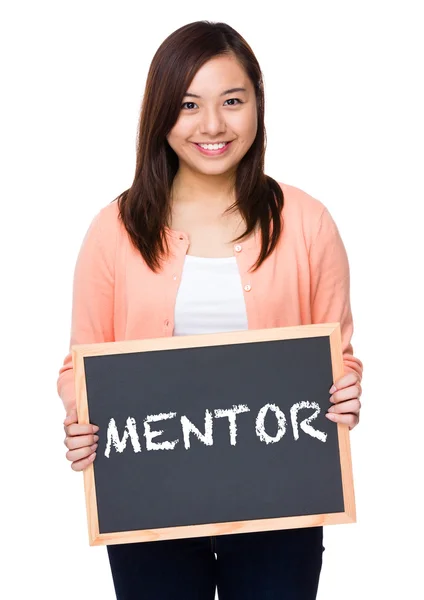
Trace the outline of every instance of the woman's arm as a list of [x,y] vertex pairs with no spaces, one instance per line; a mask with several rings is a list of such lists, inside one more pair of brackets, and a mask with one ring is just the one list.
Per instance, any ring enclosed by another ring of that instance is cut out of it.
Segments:
[[350,299],[350,271],[346,251],[337,227],[328,210],[324,208],[320,218],[315,236],[310,248],[311,290],[312,323],[340,322],[341,330],[343,358],[345,370],[345,374],[352,372],[357,373],[360,382],[362,378],[363,366],[361,361],[353,355],[351,340],[353,332],[353,324]]
[[57,390],[67,413],[76,406],[74,377],[71,348],[75,344],[81,344],[114,341],[113,309],[114,305],[114,239],[113,232],[103,230],[107,207],[98,213],[91,223],[85,236],[77,258],[74,274],[71,334],[69,351],[59,372],[57,383]]

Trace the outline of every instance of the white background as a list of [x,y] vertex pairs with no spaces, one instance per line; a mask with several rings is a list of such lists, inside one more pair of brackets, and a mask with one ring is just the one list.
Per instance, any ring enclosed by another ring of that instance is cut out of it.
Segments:
[[166,36],[183,24],[202,19],[227,21],[245,37],[258,57],[265,79],[268,144],[266,172],[276,179],[299,187],[324,202],[336,221],[350,257],[355,354],[364,361],[362,422],[351,434],[358,524],[327,527],[319,600],[370,598],[422,598],[422,481],[423,321],[422,262],[424,257],[422,216],[424,151],[423,24],[418,1],[261,2],[86,2],[4,2],[1,13],[1,257],[2,447],[1,542],[3,554],[0,594],[3,598],[114,599],[106,549],[88,546],[82,473],[74,473],[65,457],[62,404],[56,393],[57,373],[68,350],[73,269],[83,236],[95,213],[131,184],[134,171],[136,128],[146,74],[154,52]]

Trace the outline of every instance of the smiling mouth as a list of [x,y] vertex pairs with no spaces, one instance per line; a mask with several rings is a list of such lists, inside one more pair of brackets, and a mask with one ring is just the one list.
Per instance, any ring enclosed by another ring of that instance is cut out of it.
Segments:
[[196,145],[205,150],[213,151],[215,150],[219,150],[225,147],[232,142],[219,142],[217,143],[195,143]]

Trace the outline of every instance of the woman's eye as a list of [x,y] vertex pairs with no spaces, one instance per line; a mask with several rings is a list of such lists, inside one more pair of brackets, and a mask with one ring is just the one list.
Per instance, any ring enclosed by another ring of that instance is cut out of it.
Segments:
[[192,102],[187,102],[183,103],[181,108],[188,108],[186,109],[191,110],[196,107],[197,107],[196,103]]
[[232,106],[235,106],[237,104],[242,104],[242,101],[240,99],[236,98],[231,98],[233,99],[229,99],[225,101],[231,103],[228,105]]
[[[193,102],[186,102],[182,104],[181,108],[184,109],[189,110],[193,110],[197,108],[199,108],[197,104]],[[227,102],[227,105],[231,106],[235,106],[239,104],[243,104],[243,103],[240,99],[236,98],[232,98],[225,101],[224,106]]]

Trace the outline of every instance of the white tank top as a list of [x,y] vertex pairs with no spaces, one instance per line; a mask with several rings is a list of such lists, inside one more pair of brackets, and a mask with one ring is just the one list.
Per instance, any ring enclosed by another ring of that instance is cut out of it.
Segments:
[[248,328],[247,317],[241,279],[235,256],[220,258],[208,258],[186,255],[176,301],[174,319],[174,335],[185,335],[244,330]]

